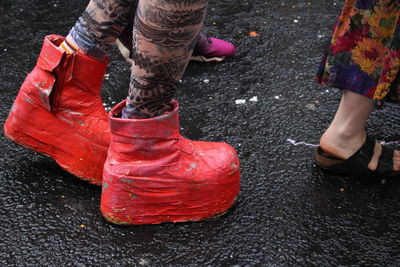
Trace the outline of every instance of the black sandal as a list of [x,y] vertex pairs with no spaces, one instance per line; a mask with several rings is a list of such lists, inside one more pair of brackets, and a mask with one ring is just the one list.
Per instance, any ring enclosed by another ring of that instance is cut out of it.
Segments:
[[316,163],[321,169],[344,175],[349,176],[353,176],[357,178],[379,181],[383,179],[393,178],[396,176],[400,175],[400,172],[393,172],[393,158],[394,150],[388,147],[382,146],[382,152],[379,158],[377,167],[375,171],[369,170],[368,165],[374,153],[374,149],[376,141],[367,135],[365,142],[358,151],[354,153],[351,157],[346,160],[339,159],[325,152],[319,147],[315,148],[314,153],[314,159]]

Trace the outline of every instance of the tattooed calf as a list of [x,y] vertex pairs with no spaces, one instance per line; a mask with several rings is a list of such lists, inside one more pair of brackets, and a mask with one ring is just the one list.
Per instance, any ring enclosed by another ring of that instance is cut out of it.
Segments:
[[203,22],[205,14],[207,1],[193,0],[150,0],[144,1],[140,0],[137,9],[133,32],[133,43],[132,56],[133,62],[130,88],[127,100],[128,106],[139,112],[152,116],[158,115],[170,108],[170,102],[186,67],[194,46],[195,41]]
[[143,11],[138,15],[145,18],[148,23],[150,23],[163,26],[163,28],[175,28],[191,26],[201,24],[204,19],[206,8],[204,6],[197,9],[191,10],[167,10],[161,9],[153,5],[149,5],[147,9]]
[[187,45],[187,43],[194,39],[198,35],[198,31],[195,29],[189,29],[177,28],[172,30],[170,29],[163,29],[157,28],[150,26],[142,20],[137,16],[135,20],[134,35],[141,37],[137,38],[134,38],[134,42],[142,39],[155,45],[160,46],[159,51],[163,53],[166,52],[162,48],[173,51],[174,50],[184,49]]
[[185,9],[198,7],[202,6],[206,7],[207,6],[208,0],[156,0],[156,5],[160,6],[161,7],[171,7],[174,9]]

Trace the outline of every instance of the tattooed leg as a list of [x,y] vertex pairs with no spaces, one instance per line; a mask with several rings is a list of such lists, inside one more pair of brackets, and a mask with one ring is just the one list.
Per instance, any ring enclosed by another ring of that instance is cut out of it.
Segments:
[[207,0],[139,0],[138,6],[136,12],[133,33],[133,42],[132,57],[133,61],[130,87],[125,110],[124,116],[129,117],[149,117],[156,116],[169,109],[171,100],[174,92],[191,56],[196,38],[202,26],[206,10]]
[[79,47],[80,50],[89,55],[102,58],[110,52],[116,40],[122,31],[128,24],[131,19],[132,14],[137,4],[137,0],[91,0],[85,11],[71,30],[67,38],[71,42]]

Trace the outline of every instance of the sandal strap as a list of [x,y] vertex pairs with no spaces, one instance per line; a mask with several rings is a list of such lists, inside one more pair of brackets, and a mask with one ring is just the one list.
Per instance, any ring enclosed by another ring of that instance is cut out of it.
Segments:
[[[372,178],[376,177],[377,173],[378,172],[370,170],[367,166],[372,158],[374,151],[376,140],[368,136],[366,136],[366,140],[359,150],[354,153],[351,157],[346,160],[335,160],[331,158],[327,158],[320,154],[320,156],[325,159],[323,160],[333,164],[323,166],[325,162],[320,161],[318,164],[328,170],[347,175],[352,175],[358,177],[365,177]],[[315,158],[318,159],[318,157]]]
[[357,177],[376,177],[376,172],[369,169],[367,166],[371,159],[374,153],[375,141],[372,137],[367,136],[365,141],[359,150],[354,153],[351,157],[346,160],[341,160],[341,162],[333,165],[327,168],[337,172],[349,175],[353,175]]
[[372,158],[374,153],[375,143],[377,142],[373,138],[367,135],[366,138],[365,142],[358,151],[349,158],[350,161],[352,161],[352,158],[359,158],[361,155],[365,160],[365,162],[369,162]]
[[379,158],[378,165],[376,171],[378,173],[382,175],[388,175],[392,173],[393,171],[393,160],[394,150],[390,148],[383,146],[382,147],[382,152]]

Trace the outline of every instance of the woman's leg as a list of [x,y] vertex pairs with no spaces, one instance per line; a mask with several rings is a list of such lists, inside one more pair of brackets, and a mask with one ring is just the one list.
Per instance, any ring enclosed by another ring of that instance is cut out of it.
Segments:
[[133,34],[133,43],[132,56],[133,62],[131,80],[124,116],[128,118],[143,118],[156,116],[170,109],[170,102],[190,58],[196,38],[202,26],[206,11],[207,0],[139,0],[134,23]]
[[[346,159],[353,155],[364,143],[366,136],[365,128],[366,122],[373,109],[372,100],[366,97],[348,90],[344,90],[344,92],[339,107],[333,120],[328,128],[321,137],[320,144],[323,150],[328,153],[342,159]],[[377,168],[378,160],[382,150],[382,146],[377,143],[374,150],[374,154],[368,166],[369,169],[374,170]],[[393,159],[393,169],[396,171],[400,170],[400,153],[396,150]]]
[[[373,108],[372,104],[373,100],[383,100],[390,90],[396,87],[399,67],[399,56],[398,39],[400,20],[400,4],[396,1],[346,0],[341,14],[334,29],[330,46],[323,61],[317,78],[318,82],[324,85],[345,90],[339,107],[334,119],[329,127],[322,136],[320,142],[321,148],[326,152],[342,159],[347,159],[361,148],[366,140],[365,124]],[[376,144],[373,155],[368,165],[369,169],[373,170],[377,168],[379,156],[383,153],[381,144]],[[400,169],[399,152],[395,151],[393,157],[393,167],[396,171]],[[389,148],[382,158],[381,166],[388,162],[387,158],[390,152]],[[370,145],[366,144],[364,153]],[[383,166],[379,172],[385,172]]]

